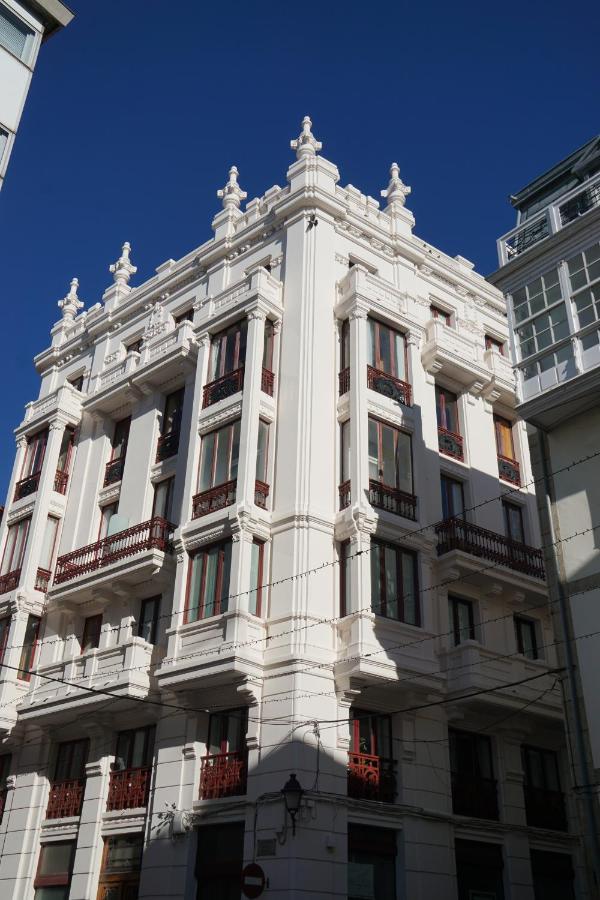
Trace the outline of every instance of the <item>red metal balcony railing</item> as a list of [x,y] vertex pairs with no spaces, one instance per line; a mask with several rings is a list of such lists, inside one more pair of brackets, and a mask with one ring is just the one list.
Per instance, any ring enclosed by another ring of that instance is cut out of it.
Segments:
[[395,761],[377,756],[349,751],[348,757],[348,796],[355,799],[372,800],[390,803],[394,801],[396,790]]
[[339,497],[339,501],[340,511],[350,506],[351,500],[351,480],[347,480],[340,484],[338,488]]
[[65,495],[66,494],[69,476],[67,472],[57,469],[55,474],[54,485],[54,491],[61,494]]
[[568,827],[564,796],[563,792],[547,790],[524,785],[526,817],[527,825],[561,831],[567,831]]
[[180,434],[179,430],[174,430],[159,436],[157,444],[156,463],[160,462],[177,454],[179,445]]
[[452,773],[451,777],[453,810],[454,814],[472,817],[498,820],[499,816],[496,780]]
[[416,521],[417,497],[414,495],[384,484],[374,479],[369,479],[369,501],[372,506],[394,513],[408,519]]
[[121,454],[121,456],[107,463],[105,469],[105,475],[103,485],[105,487],[118,482],[122,480],[125,461],[125,456]]
[[435,528],[438,539],[438,556],[454,550],[459,550],[543,580],[545,574],[542,551],[510,539],[493,531],[471,524],[460,518],[454,518],[438,523]]
[[152,549],[168,552],[172,550],[171,537],[175,527],[162,517],[154,517],[149,520],[59,557],[56,564],[54,584],[61,584],[83,574],[88,573],[145,550]]
[[14,497],[14,501],[21,499],[34,493],[38,490],[38,488],[41,472],[40,470],[17,482],[15,486]]
[[498,465],[499,477],[504,480],[509,482],[514,485],[519,486],[521,485],[520,468],[519,463],[515,460],[498,454]]
[[41,568],[37,569],[35,584],[35,589],[45,593],[47,592],[52,575],[52,571]]
[[229,397],[242,390],[244,379],[244,368],[242,367],[227,374],[205,385],[203,391],[203,408],[207,407]]
[[274,373],[267,369],[263,367],[261,377],[261,391],[272,397],[274,393]]
[[348,367],[339,372],[338,378],[339,388],[339,395],[341,396],[349,392],[350,388],[350,368]]
[[143,807],[147,805],[152,770],[151,766],[128,769],[111,772],[110,777],[107,805],[107,811],[130,809]]
[[246,791],[247,769],[247,754],[241,750],[228,753],[209,755],[201,759],[200,799],[219,799],[224,797],[245,795]]
[[46,812],[46,819],[52,819],[76,816],[80,815],[82,806],[85,787],[85,780],[81,779],[77,779],[51,783],[48,805]]
[[390,398],[403,405],[410,407],[412,404],[412,390],[411,385],[387,373],[367,365],[367,387],[372,390]]
[[269,485],[259,480],[255,480],[255,497],[254,499],[255,505],[263,509],[267,509],[267,500],[269,495],[270,489]]
[[440,452],[451,457],[461,461],[464,461],[463,437],[459,434],[448,430],[438,425],[438,443]]
[[224,508],[235,503],[237,482],[233,480],[198,494],[193,497],[192,518],[195,519]]
[[21,573],[21,569],[18,569],[0,576],[0,594],[6,593],[16,588],[19,584]]

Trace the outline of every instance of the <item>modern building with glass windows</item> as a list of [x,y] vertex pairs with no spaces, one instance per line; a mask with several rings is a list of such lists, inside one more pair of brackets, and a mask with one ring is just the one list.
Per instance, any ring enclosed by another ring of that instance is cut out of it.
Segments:
[[439,898],[451,900],[547,900],[589,897],[572,793],[560,685],[525,430],[516,413],[504,298],[461,256],[449,257],[417,237],[398,168],[392,164],[384,205],[339,181],[338,167],[324,158],[306,117],[284,183],[247,202],[233,167],[208,241],[134,287],[129,243],[111,269],[115,281],[84,310],[74,278],[47,348],[34,359],[42,384],[16,431],[17,453],[0,535],[1,747],[0,895],[14,898],[239,900],[243,864],[261,865],[272,900]]
[[583,829],[590,852],[590,861],[600,885],[600,810],[597,797],[600,778],[600,711],[597,699],[600,651],[600,483],[597,478],[600,446],[600,139],[596,137],[510,198],[517,212],[517,226],[498,241],[500,268],[489,278],[506,296],[510,322],[519,416],[528,423],[529,439],[538,500],[559,658],[568,673],[567,716]]

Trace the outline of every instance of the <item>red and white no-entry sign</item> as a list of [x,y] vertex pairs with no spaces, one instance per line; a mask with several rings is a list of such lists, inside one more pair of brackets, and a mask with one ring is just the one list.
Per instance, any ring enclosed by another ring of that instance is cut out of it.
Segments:
[[250,898],[257,898],[263,893],[266,884],[266,880],[264,872],[258,864],[254,863],[250,863],[242,870],[242,891],[245,897]]

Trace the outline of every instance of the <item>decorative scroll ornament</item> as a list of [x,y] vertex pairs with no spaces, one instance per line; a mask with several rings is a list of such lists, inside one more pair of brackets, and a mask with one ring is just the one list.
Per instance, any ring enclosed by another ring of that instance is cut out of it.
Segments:
[[77,292],[79,283],[77,278],[73,278],[70,284],[70,289],[68,294],[63,299],[59,300],[57,305],[61,309],[63,319],[72,321],[75,317],[79,309],[83,308],[84,304],[78,297]]
[[164,308],[159,301],[156,301],[149,316],[147,325],[143,335],[143,343],[147,342],[154,337],[164,332],[167,326],[166,315]]
[[236,166],[232,166],[229,171],[229,179],[224,188],[217,191],[217,197],[221,199],[225,210],[235,209],[239,209],[241,201],[247,199],[247,193],[241,189],[238,183],[238,177],[239,173]]
[[396,204],[400,206],[405,206],[406,197],[411,193],[411,187],[405,185],[399,177],[399,168],[398,164],[394,162],[390,168],[390,180],[387,189],[381,191],[381,196],[387,199],[387,203],[388,207]]
[[109,270],[113,277],[116,284],[122,286],[127,286],[131,276],[137,272],[137,268],[131,263],[130,258],[131,246],[129,242],[125,242],[122,247],[122,255],[117,261],[109,266]]
[[322,149],[322,143],[316,140],[312,132],[312,122],[309,116],[305,116],[302,121],[302,130],[298,138],[290,142],[291,149],[295,150],[298,159],[313,156]]

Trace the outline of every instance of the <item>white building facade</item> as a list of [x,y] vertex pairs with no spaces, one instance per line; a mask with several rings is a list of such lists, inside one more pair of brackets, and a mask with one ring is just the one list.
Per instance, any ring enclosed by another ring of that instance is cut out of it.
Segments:
[[41,45],[43,41],[72,20],[73,14],[60,0],[0,0],[0,189],[3,184],[6,171]]
[[[416,237],[397,165],[392,166],[383,208],[352,186],[340,187],[337,167],[323,157],[306,117],[285,183],[248,202],[232,167],[210,240],[135,288],[129,244],[111,270],[115,282],[85,311],[74,278],[48,348],[35,359],[42,387],[17,430],[17,453],[1,532],[0,637],[4,653],[0,687],[2,818],[0,825],[0,893],[17,899],[240,898],[242,865],[258,863],[270,898],[517,900],[588,897],[563,726],[561,684],[551,627],[526,435],[516,414],[504,300],[463,257],[450,258]],[[281,790],[292,782],[303,789],[296,806]]]

